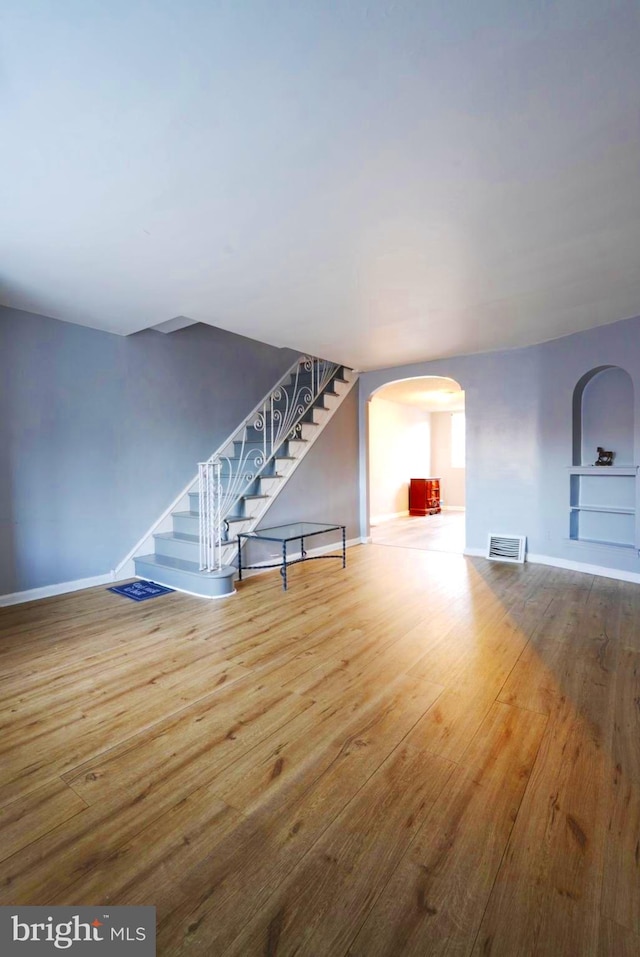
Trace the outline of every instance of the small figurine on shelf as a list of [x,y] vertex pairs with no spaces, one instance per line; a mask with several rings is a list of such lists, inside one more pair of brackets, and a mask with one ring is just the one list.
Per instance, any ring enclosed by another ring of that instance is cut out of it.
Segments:
[[614,456],[614,452],[605,450],[601,447],[597,447],[598,457],[597,461],[595,463],[596,466],[611,466],[613,461]]

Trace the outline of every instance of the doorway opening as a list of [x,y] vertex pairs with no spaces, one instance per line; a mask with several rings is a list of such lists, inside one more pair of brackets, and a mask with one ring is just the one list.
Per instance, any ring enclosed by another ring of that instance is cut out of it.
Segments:
[[[369,402],[369,515],[371,543],[455,553],[463,553],[465,542],[465,395],[458,382],[448,377],[425,376],[388,383],[374,393]],[[410,485],[412,480],[438,480],[438,488],[439,507],[419,510],[409,508]]]

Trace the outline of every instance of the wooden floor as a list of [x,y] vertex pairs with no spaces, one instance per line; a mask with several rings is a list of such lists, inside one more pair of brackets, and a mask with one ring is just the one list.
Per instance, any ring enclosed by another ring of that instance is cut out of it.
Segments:
[[291,589],[284,595],[277,572],[251,578],[235,597],[214,603],[174,593],[138,605],[100,588],[0,611],[1,904],[155,904],[158,918],[158,954],[321,957],[436,954],[571,957],[639,957],[640,943],[640,587],[540,566],[514,566],[408,549],[361,546],[350,550],[345,572],[337,562],[314,562],[291,569]]
[[411,516],[407,515],[372,525],[370,533],[372,543],[386,545],[447,552],[462,554],[465,544],[465,511],[447,510],[436,514],[424,516]]

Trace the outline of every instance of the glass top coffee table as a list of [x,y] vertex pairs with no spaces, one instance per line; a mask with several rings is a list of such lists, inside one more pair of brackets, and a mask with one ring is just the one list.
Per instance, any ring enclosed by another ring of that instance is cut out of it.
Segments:
[[[278,526],[238,534],[238,577],[241,582],[243,569],[279,567],[283,582],[283,589],[287,590],[287,568],[291,565],[310,560],[334,558],[342,559],[342,568],[346,567],[346,525],[303,522],[295,522]],[[282,548],[282,559],[276,563],[255,565],[242,564],[242,547],[245,540],[279,542]],[[341,554],[328,554],[309,556],[305,548],[305,543],[310,538],[335,531],[341,532]],[[287,559],[287,546],[293,542],[300,542],[299,558]]]

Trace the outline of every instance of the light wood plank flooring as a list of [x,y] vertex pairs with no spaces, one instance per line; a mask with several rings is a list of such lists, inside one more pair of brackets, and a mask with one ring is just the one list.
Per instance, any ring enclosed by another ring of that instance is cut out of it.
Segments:
[[514,566],[396,547],[362,546],[349,550],[346,571],[336,562],[314,562],[292,568],[290,590],[283,594],[277,572],[252,577],[233,598],[213,603],[176,593],[136,605],[101,588],[0,610],[0,904],[154,904],[158,909],[158,955],[345,957],[450,954],[476,957],[638,957],[640,941],[640,586],[532,565]]
[[373,525],[370,530],[372,543],[385,545],[462,554],[465,544],[465,511],[447,510],[440,513],[424,516],[403,516]]

